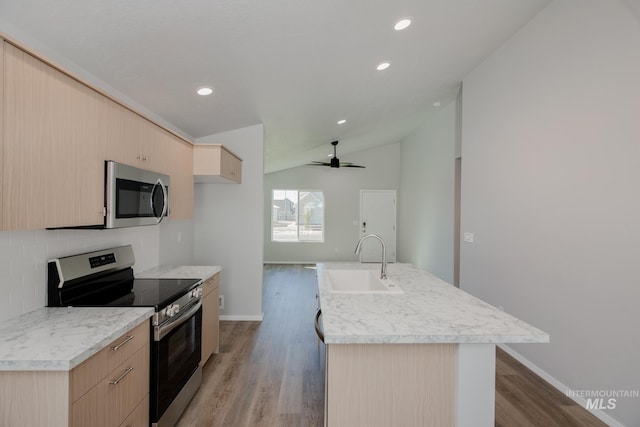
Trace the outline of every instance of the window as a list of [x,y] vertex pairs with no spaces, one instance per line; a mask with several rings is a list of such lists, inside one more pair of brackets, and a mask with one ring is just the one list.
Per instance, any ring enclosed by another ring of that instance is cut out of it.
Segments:
[[324,197],[322,191],[282,190],[273,189],[272,194],[272,241],[277,242],[324,242]]

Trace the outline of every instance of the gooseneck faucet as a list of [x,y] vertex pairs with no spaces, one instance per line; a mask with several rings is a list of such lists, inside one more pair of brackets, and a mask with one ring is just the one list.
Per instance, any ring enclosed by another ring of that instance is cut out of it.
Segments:
[[386,249],[385,244],[382,238],[375,234],[368,234],[361,237],[358,242],[355,251],[357,255],[360,251],[362,242],[368,238],[374,238],[380,241],[382,248],[382,255],[381,272],[380,279],[387,279],[387,270],[386,253]]

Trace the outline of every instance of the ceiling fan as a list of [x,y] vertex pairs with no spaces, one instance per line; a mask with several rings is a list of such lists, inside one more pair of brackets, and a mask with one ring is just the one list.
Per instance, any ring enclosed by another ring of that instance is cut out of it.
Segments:
[[339,141],[334,141],[330,143],[334,148],[334,152],[333,156],[329,162],[313,161],[307,165],[320,166],[328,166],[334,168],[346,167],[359,168],[365,168],[365,166],[355,165],[349,162],[341,162],[337,157],[337,146]]

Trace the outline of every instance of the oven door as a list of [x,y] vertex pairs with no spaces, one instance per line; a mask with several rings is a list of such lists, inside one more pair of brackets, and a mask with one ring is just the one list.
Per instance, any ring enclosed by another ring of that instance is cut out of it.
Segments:
[[201,300],[180,315],[158,326],[154,326],[151,360],[151,388],[150,415],[153,425],[173,425],[173,423],[164,421],[169,418],[177,420],[199,386],[199,382],[190,381],[192,377],[198,371],[201,355],[202,311]]

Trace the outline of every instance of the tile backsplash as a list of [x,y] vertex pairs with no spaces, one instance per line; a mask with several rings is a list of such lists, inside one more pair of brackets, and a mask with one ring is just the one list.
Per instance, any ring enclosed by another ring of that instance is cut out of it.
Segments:
[[46,305],[46,283],[47,277],[46,266],[49,259],[127,244],[132,244],[136,262],[133,271],[140,272],[155,267],[159,262],[159,248],[160,236],[159,227],[148,226],[109,230],[40,230],[0,232],[0,321],[42,307]]

